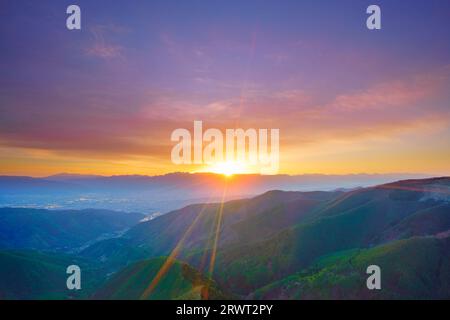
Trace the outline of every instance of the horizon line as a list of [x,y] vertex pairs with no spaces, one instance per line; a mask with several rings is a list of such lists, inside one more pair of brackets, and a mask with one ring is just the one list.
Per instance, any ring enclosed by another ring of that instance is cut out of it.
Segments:
[[[10,174],[0,174],[0,177],[23,177],[41,179],[55,177],[97,177],[101,178],[124,177],[161,177],[171,175],[207,175],[225,177],[225,175],[221,173],[211,172],[196,172],[174,171],[172,172],[152,175],[148,174],[115,174],[111,175],[95,174],[72,173],[64,172],[47,175],[42,175],[36,176],[32,175]],[[450,174],[440,173],[424,173],[402,172],[390,172],[386,173],[372,172],[359,172],[355,173],[301,173],[295,174],[281,173],[269,175],[266,175],[258,173],[237,173],[232,175],[232,177],[241,176],[256,176],[267,177],[284,176],[289,177],[312,176],[334,176],[338,177],[349,176],[392,176],[396,175],[401,176],[411,176],[434,177],[450,177]]]

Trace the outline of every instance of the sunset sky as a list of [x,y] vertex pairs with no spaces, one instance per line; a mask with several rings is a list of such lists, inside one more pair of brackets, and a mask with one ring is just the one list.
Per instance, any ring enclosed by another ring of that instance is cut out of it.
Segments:
[[[206,128],[280,128],[280,173],[296,174],[311,173],[343,174],[352,173],[418,173],[450,175],[450,1],[431,0],[415,1],[285,1],[230,1],[2,1],[0,2],[0,174],[42,176],[63,172],[102,174],[162,174],[172,172],[205,170],[202,166],[174,165],[171,161],[171,132],[179,127],[193,131],[193,120],[201,120]],[[69,4],[79,4],[82,14],[82,30],[66,30],[66,9]],[[366,29],[366,7],[377,3],[382,9],[382,30]]]

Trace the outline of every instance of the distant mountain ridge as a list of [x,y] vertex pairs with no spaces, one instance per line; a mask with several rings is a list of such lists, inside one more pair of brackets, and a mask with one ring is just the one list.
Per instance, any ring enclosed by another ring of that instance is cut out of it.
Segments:
[[365,174],[343,175],[281,175],[265,176],[253,174],[228,177],[222,175],[209,173],[173,173],[159,176],[126,175],[120,176],[108,176],[65,174],[61,174],[40,178],[5,176],[0,176],[0,207],[4,206],[65,209],[81,209],[90,208],[129,211],[136,211],[144,213],[164,213],[193,203],[212,202],[219,201],[223,196],[223,189],[227,187],[226,200],[229,200],[257,195],[272,190],[299,191],[313,191],[317,190],[328,191],[340,188],[344,190],[380,184],[396,180],[410,178],[423,178],[425,175],[401,174]]

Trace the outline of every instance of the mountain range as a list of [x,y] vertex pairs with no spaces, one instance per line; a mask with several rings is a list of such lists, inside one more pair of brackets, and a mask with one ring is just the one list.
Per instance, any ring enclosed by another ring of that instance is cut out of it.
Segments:
[[223,188],[227,186],[226,200],[230,200],[257,195],[275,189],[289,191],[307,191],[320,190],[327,191],[339,188],[350,189],[380,184],[401,179],[427,177],[423,175],[399,174],[310,175],[265,175],[247,174],[228,177],[219,174],[207,173],[173,173],[159,176],[128,175],[116,176],[79,175],[75,174],[61,174],[39,178],[15,176],[0,176],[0,207],[25,207],[45,209],[83,209],[90,208],[140,212],[146,214],[161,214],[190,204],[208,202],[221,201],[223,196]]
[[[450,177],[405,180],[352,190],[314,191],[309,192],[272,190],[257,196],[223,202],[212,202],[189,205],[150,220],[142,220],[140,215],[131,215],[127,225],[110,222],[116,226],[125,227],[123,232],[113,235],[100,237],[104,230],[85,238],[67,241],[70,245],[39,247],[28,245],[34,241],[23,241],[19,251],[16,242],[3,242],[2,259],[11,264],[17,263],[17,255],[22,252],[47,255],[45,259],[58,261],[58,256],[83,262],[85,266],[94,276],[85,275],[88,285],[83,295],[68,298],[127,299],[231,298],[239,299],[450,299]],[[366,267],[374,264],[381,267],[382,290],[368,290],[366,286]],[[17,234],[27,219],[23,218],[2,227],[12,235]],[[41,292],[32,294],[36,298],[46,298],[55,287],[43,287]],[[45,237],[45,228],[27,231],[31,240],[36,233],[41,238]],[[30,298],[26,291],[17,290],[12,298]],[[49,284],[59,283],[64,287],[65,281],[49,278]],[[8,288],[3,286],[0,295],[8,298]],[[51,277],[51,272],[44,271],[40,278]],[[119,221],[124,217],[117,214],[110,219]],[[25,277],[18,268],[15,277]],[[74,228],[70,232],[77,235],[81,231]],[[1,268],[0,280],[7,276]],[[38,266],[38,259],[27,259]],[[53,216],[48,214],[50,220],[59,221]],[[0,219],[7,213],[0,211]],[[57,294],[54,298],[67,298]],[[56,252],[48,253],[54,247]],[[51,234],[56,238],[62,235]]]

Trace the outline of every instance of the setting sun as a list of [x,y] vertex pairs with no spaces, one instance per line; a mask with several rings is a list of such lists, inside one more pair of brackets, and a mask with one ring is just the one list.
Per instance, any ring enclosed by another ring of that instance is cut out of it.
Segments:
[[221,162],[213,165],[207,168],[205,171],[211,172],[213,173],[222,174],[228,177],[229,177],[235,174],[242,174],[249,173],[245,165],[235,162],[228,161],[226,162]]

